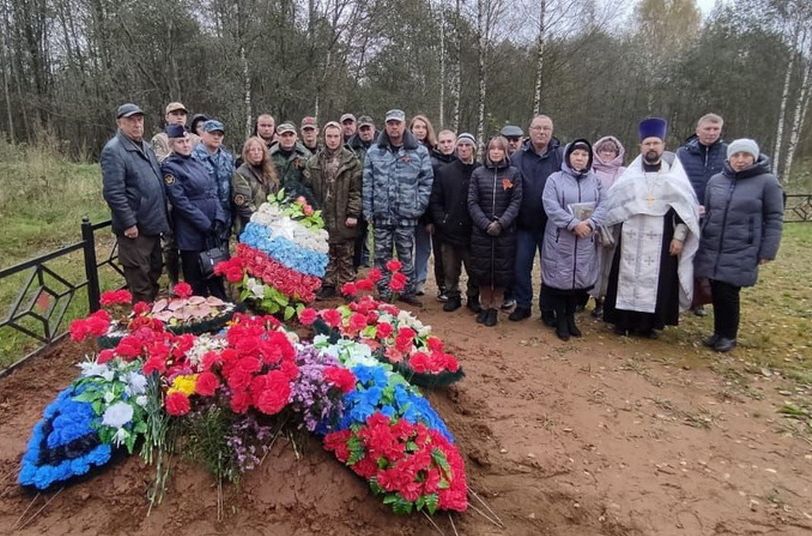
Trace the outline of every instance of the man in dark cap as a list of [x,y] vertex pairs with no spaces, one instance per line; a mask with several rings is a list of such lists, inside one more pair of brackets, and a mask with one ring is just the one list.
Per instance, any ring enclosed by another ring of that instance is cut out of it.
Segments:
[[697,250],[699,231],[697,198],[679,159],[672,153],[665,151],[667,124],[664,119],[653,117],[642,121],[639,126],[640,154],[614,184],[607,197],[606,227],[614,226],[615,248],[608,277],[607,295],[604,306],[604,319],[615,326],[615,333],[622,335],[632,333],[653,339],[667,325],[677,325],[679,312],[690,308],[693,292],[693,258]]
[[357,127],[356,117],[350,113],[346,113],[341,116],[340,121],[343,131],[344,143],[347,143],[352,136],[355,135]]
[[280,124],[277,128],[278,143],[271,148],[269,154],[275,166],[281,185],[287,194],[294,197],[304,196],[311,205],[314,201],[312,191],[303,184],[303,174],[307,161],[314,155],[299,142],[295,125],[287,121]]
[[518,150],[522,145],[522,140],[524,135],[523,131],[520,127],[513,125],[506,125],[501,129],[500,134],[508,140],[508,150],[509,156]]
[[210,119],[204,123],[202,141],[195,146],[192,152],[192,158],[202,163],[216,182],[219,200],[225,218],[224,235],[219,238],[227,241],[230,234],[232,219],[232,207],[231,184],[234,171],[234,157],[223,145],[225,133],[223,123],[215,119]]
[[184,280],[191,285],[195,295],[204,297],[212,295],[222,299],[226,299],[222,277],[203,278],[199,262],[199,256],[201,252],[219,243],[219,237],[224,236],[227,217],[218,199],[218,189],[214,178],[204,165],[191,157],[193,148],[191,136],[182,125],[168,125],[165,129],[172,153],[162,164],[161,168],[165,190],[173,206],[173,229],[183,268]]
[[111,210],[113,231],[117,238],[119,260],[123,267],[126,281],[135,301],[153,302],[158,292],[158,280],[162,271],[161,234],[169,231],[166,209],[166,199],[163,188],[159,164],[151,147],[144,140],[144,113],[136,104],[129,103],[119,106],[116,115],[118,129],[116,135],[107,142],[101,153],[100,161],[103,178],[103,196]]
[[312,153],[314,154],[319,150],[318,139],[318,124],[315,117],[307,116],[302,119],[300,126],[300,132],[302,144]]

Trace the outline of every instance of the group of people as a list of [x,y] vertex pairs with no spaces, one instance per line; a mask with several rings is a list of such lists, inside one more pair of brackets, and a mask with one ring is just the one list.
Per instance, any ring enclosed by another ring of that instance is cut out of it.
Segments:
[[[292,197],[302,196],[322,211],[329,236],[329,263],[319,298],[331,298],[372,258],[381,271],[397,255],[408,283],[397,299],[417,306],[424,292],[432,253],[438,297],[447,313],[462,308],[461,275],[467,273],[466,306],[484,326],[496,326],[500,308],[515,322],[531,317],[535,255],[540,254],[541,276],[538,303],[542,319],[562,340],[582,336],[575,317],[591,297],[596,301],[592,314],[610,322],[617,334],[653,337],[667,325],[677,325],[680,310],[704,311],[696,289],[709,280],[714,311],[714,333],[703,342],[718,351],[730,351],[737,342],[740,287],[756,284],[758,266],[776,257],[782,228],[783,191],[754,140],[721,141],[722,117],[712,113],[699,118],[695,133],[675,154],[666,151],[667,121],[652,117],[639,123],[639,155],[625,168],[625,149],[618,138],[606,135],[593,144],[581,137],[564,146],[555,138],[552,118],[540,114],[531,120],[527,138],[520,126],[508,125],[486,143],[479,158],[475,136],[443,129],[437,134],[426,115],[407,116],[401,109],[387,111],[380,131],[370,116],[346,114],[319,127],[314,117],[305,117],[298,126],[261,114],[237,161],[223,146],[224,124],[198,113],[189,120],[187,108],[176,102],[165,107],[166,128],[148,143],[144,139],[144,113],[137,105],[127,103],[117,108],[117,134],[106,144],[101,156],[105,198],[110,206],[126,280],[136,299],[154,300],[164,255],[172,283],[182,274],[197,294],[224,296],[223,281],[200,272],[199,253],[239,232],[266,197],[283,189]],[[385,277],[379,290],[388,293]],[[366,246],[371,233],[375,249]]]

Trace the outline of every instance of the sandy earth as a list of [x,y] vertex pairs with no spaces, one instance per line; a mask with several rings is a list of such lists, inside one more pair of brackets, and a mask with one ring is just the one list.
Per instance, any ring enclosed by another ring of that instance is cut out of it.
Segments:
[[[470,484],[505,523],[501,529],[473,511],[452,518],[459,535],[812,535],[812,442],[780,431],[782,420],[775,410],[791,386],[776,376],[756,376],[745,389],[709,368],[723,358],[709,352],[702,359],[670,364],[657,356],[667,342],[616,338],[604,325],[584,315],[580,320],[586,337],[563,344],[535,318],[516,324],[502,319],[496,329],[477,325],[466,310],[443,314],[439,304],[429,299],[420,314],[460,357],[468,377],[448,390],[428,394],[455,434],[466,459]],[[124,459],[94,477],[35,500],[26,518],[54,499],[21,530],[13,527],[35,496],[15,485],[19,460],[30,430],[46,403],[76,375],[72,365],[88,348],[65,343],[0,380],[0,534],[261,534],[295,536],[314,535],[454,535],[451,521],[445,514],[436,516],[439,532],[423,516],[397,517],[370,495],[364,483],[311,441],[298,461],[286,441],[279,441],[263,466],[225,490],[225,519],[217,522],[212,478],[199,469],[177,461],[168,499],[148,516],[144,491],[152,475],[137,457]]]

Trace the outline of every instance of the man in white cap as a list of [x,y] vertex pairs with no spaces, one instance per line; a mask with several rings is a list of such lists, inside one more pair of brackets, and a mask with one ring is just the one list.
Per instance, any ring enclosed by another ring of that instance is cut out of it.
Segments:
[[[400,300],[413,305],[422,305],[415,295],[414,259],[413,255],[414,249],[415,228],[419,218],[427,208],[432,188],[433,174],[430,156],[427,148],[405,129],[405,115],[402,110],[394,109],[387,112],[385,119],[385,130],[367,152],[364,163],[363,184],[363,215],[374,226],[375,265],[385,272],[385,264],[393,257],[393,248],[397,253],[397,257],[403,265],[402,272],[407,278],[406,287],[398,294]],[[381,281],[379,290],[385,294],[389,293],[387,277]]]
[[[173,102],[166,105],[164,119],[166,125],[177,125],[186,126],[188,115],[188,111],[182,103],[178,102]],[[163,130],[152,137],[151,144],[159,162],[163,162],[171,153],[170,143],[166,133]],[[193,147],[200,142],[200,137],[194,133],[189,132],[189,137]]]
[[615,250],[609,268],[607,292],[604,308],[604,319],[615,326],[615,333],[622,335],[633,333],[643,337],[656,338],[657,332],[667,325],[677,325],[679,312],[690,307],[693,294],[693,259],[698,247],[699,215],[697,198],[679,159],[672,153],[665,153],[666,120],[652,116],[639,124],[640,154],[614,184],[607,196],[605,226],[614,226]]
[[350,113],[346,113],[341,116],[340,121],[342,127],[343,133],[344,143],[347,143],[356,133],[357,128],[357,124],[356,117]]

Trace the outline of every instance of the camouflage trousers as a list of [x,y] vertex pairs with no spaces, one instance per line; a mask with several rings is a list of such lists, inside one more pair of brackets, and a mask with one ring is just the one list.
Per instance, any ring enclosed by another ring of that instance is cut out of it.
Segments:
[[[415,295],[415,271],[413,254],[415,241],[415,226],[409,226],[385,227],[375,226],[374,234],[375,266],[387,275],[385,264],[394,257],[393,249],[396,253],[398,258],[403,265],[401,271],[407,277],[407,285],[403,295]],[[379,292],[387,294],[386,288],[388,283],[388,277],[384,277],[379,284]]]
[[354,248],[354,239],[346,241],[333,243],[329,243],[329,260],[325,275],[323,282],[323,286],[328,287],[332,287],[339,291],[343,284],[354,280],[355,276],[355,270],[353,266]]

